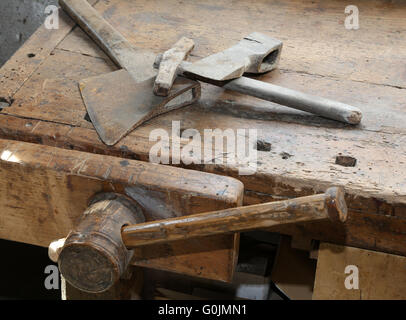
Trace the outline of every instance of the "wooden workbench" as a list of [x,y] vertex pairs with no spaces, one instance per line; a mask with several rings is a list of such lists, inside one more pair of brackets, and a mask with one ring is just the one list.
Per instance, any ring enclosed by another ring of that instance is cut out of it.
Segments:
[[[322,192],[330,185],[344,185],[350,210],[348,222],[342,226],[323,222],[272,229],[281,233],[402,255],[406,255],[406,40],[406,2],[354,0],[350,3],[358,6],[360,14],[360,29],[348,31],[344,26],[346,4],[340,0],[317,1],[162,1],[100,0],[92,1],[99,12],[137,47],[150,49],[157,53],[166,50],[182,36],[193,38],[197,44],[190,60],[195,60],[228,47],[253,31],[263,32],[284,42],[279,69],[263,76],[262,80],[354,105],[362,109],[364,116],[361,126],[353,127],[273,104],[204,85],[201,101],[191,106],[159,116],[138,128],[115,146],[109,148],[100,141],[91,123],[86,120],[86,111],[78,89],[78,80],[114,70],[115,66],[97,46],[61,11],[59,30],[47,30],[42,26],[0,70],[0,100],[11,104],[0,111],[0,138],[71,150],[148,161],[149,148],[156,142],[149,142],[149,133],[157,127],[171,131],[171,120],[181,121],[181,128],[210,129],[256,128],[260,139],[271,144],[271,151],[258,151],[258,171],[253,175],[238,175],[238,169],[230,165],[195,165],[188,168],[230,176],[243,182],[245,189],[244,203],[249,204]],[[48,231],[59,228],[51,218],[39,217],[30,222],[37,231],[42,230],[48,236],[38,237],[37,233],[19,233],[0,225],[0,237],[44,246],[58,233]],[[357,158],[356,167],[345,167],[335,163],[337,154]],[[0,190],[4,202],[11,193],[6,183],[2,183]],[[0,221],[10,222],[10,209],[0,212]],[[11,179],[26,179],[17,175]]]

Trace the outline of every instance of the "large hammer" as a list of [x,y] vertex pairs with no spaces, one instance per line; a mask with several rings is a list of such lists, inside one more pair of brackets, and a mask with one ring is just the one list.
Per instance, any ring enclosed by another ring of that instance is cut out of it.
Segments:
[[329,219],[335,222],[344,222],[347,217],[347,209],[344,197],[344,191],[340,188],[335,187],[327,189],[325,193],[288,200],[265,203],[173,218],[159,221],[144,222],[143,208],[133,200],[123,195],[108,193],[97,195],[90,203],[89,207],[83,215],[77,227],[71,231],[65,240],[52,243],[49,250],[51,259],[58,262],[61,273],[70,284],[81,290],[94,293],[106,291],[124,274],[133,255],[132,249],[137,247],[226,233],[246,231],[261,228],[268,228],[272,226]]
[[[234,91],[286,106],[350,124],[356,124],[360,123],[362,116],[361,110],[353,106],[321,97],[315,96],[243,76],[243,74],[262,74],[275,69],[279,61],[282,48],[282,42],[261,33],[254,32],[233,46],[221,52],[209,56],[193,63],[176,60],[177,65],[176,73],[188,78],[209,83]],[[157,56],[154,66],[159,69],[157,80],[169,70],[174,73],[175,68],[168,68],[167,57],[173,50],[173,49]],[[165,67],[160,66],[163,60]],[[159,91],[160,87],[154,90]]]

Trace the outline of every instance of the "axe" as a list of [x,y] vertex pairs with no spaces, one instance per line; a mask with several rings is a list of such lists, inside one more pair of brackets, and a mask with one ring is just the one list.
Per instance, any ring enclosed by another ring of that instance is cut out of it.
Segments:
[[79,84],[81,94],[90,118],[101,140],[108,145],[113,145],[135,128],[146,121],[160,114],[189,105],[200,97],[200,84],[196,81],[181,77],[177,77],[168,96],[158,96],[153,93],[154,82],[157,72],[153,67],[156,55],[152,52],[135,48],[116,30],[85,0],[58,0],[61,6],[107,54],[115,64],[122,68],[121,70],[82,80]]
[[[318,115],[327,118],[351,124],[359,124],[362,117],[362,111],[354,106],[301,92],[242,76],[246,74],[262,74],[275,69],[279,61],[283,42],[260,33],[254,32],[233,46],[221,52],[209,56],[194,63],[187,62],[180,59],[183,55],[179,55],[179,42],[171,49],[162,54],[158,55],[153,66],[159,69],[154,91],[168,93],[172,84],[171,80],[175,78],[174,74],[181,75],[188,78],[212,84],[230,90],[272,102]],[[166,82],[161,80],[166,78]]]

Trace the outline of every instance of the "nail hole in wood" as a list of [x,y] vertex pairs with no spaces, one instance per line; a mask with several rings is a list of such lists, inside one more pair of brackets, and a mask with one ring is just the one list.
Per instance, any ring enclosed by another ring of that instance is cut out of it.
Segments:
[[89,121],[87,122],[91,122],[91,121],[90,117],[88,113],[87,112],[84,118],[84,120]]
[[14,99],[7,99],[3,97],[0,97],[0,111],[4,110],[3,109],[12,105],[14,101]]
[[272,145],[272,144],[263,140],[257,140],[256,145],[256,150],[259,151],[263,151],[267,152],[271,151]]
[[[193,140],[193,137],[197,134],[199,134],[199,131],[195,129],[189,129],[181,128],[179,132],[179,137],[184,139]],[[183,135],[186,130],[190,130],[186,133],[188,134],[187,137],[183,137]]]
[[292,155],[286,152],[282,152],[281,154],[280,152],[280,157],[281,155],[282,159],[286,159],[284,160],[288,159],[294,155]]
[[347,167],[355,167],[357,160],[356,158],[349,156],[345,156],[340,155],[336,156],[335,164],[336,164]]
[[120,165],[124,167],[125,167],[129,165],[129,162],[126,160],[122,160],[124,161],[120,161]]

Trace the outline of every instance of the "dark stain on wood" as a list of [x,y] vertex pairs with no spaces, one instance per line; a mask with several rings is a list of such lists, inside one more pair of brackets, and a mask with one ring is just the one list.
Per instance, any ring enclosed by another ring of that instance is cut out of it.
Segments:
[[355,167],[357,160],[356,158],[349,156],[338,155],[336,158],[335,163],[336,164],[346,167]]
[[280,152],[280,156],[283,157],[281,158],[285,160],[290,158],[294,156],[293,155],[286,152],[282,152],[281,154]]
[[272,144],[266,141],[262,140],[257,140],[256,147],[257,151],[262,151],[267,152],[271,151],[272,145]]
[[130,163],[126,160],[122,160],[121,162],[120,160],[120,165],[124,167],[128,166],[129,164]]

